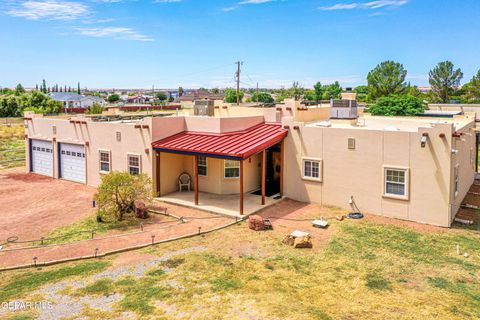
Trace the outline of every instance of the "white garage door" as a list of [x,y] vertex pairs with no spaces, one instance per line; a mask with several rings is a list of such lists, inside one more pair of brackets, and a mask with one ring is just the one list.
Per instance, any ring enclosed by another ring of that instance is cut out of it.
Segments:
[[52,142],[39,140],[31,140],[31,172],[42,174],[42,175],[53,176],[53,153]]
[[67,180],[84,183],[86,182],[86,171],[85,150],[83,145],[76,145],[72,144],[60,143],[59,147],[60,153],[60,177]]

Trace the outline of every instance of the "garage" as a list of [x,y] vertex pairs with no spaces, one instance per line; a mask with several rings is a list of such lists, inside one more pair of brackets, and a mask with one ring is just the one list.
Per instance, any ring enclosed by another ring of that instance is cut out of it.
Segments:
[[52,142],[49,141],[37,140],[32,139],[30,145],[30,156],[31,172],[53,177],[53,151]]
[[82,183],[86,183],[86,168],[85,153],[85,149],[83,145],[70,144],[64,143],[59,143],[59,177],[63,179]]

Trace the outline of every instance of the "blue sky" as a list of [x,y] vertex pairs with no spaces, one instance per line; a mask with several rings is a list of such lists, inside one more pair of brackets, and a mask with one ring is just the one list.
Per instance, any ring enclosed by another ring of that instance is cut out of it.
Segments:
[[76,86],[77,81],[90,88],[166,87],[226,87],[234,85],[235,60],[243,60],[242,87],[250,87],[259,82],[260,87],[289,86],[295,79],[307,88],[317,81],[328,83],[337,80],[344,86],[353,86],[365,83],[366,74],[381,61],[390,59],[402,62],[408,71],[408,79],[412,84],[426,85],[428,72],[437,62],[449,59],[465,73],[464,82],[480,69],[480,18],[480,0],[451,1],[447,0],[145,0],[2,0],[0,6],[0,38],[2,45],[0,52],[0,86],[12,86],[20,82],[27,86],[33,86],[45,78],[50,86],[55,83]]

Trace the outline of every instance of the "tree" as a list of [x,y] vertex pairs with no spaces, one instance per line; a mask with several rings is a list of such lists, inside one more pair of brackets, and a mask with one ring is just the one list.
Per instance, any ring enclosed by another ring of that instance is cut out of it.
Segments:
[[26,92],[24,88],[21,84],[17,84],[15,91],[15,94],[18,95],[24,94]]
[[[225,94],[224,101],[228,103],[236,103],[237,101],[237,94],[236,90],[232,89],[227,89],[225,92]],[[240,102],[241,101],[242,101],[244,94],[241,90],[239,93]]]
[[179,87],[178,90],[178,95],[179,97],[183,96],[184,92],[183,88],[181,87]]
[[215,94],[219,94],[220,92],[221,91],[217,88],[213,88],[211,91],[211,93]]
[[107,101],[110,103],[114,103],[119,101],[120,100],[120,96],[117,94],[112,94],[108,96]]
[[96,193],[95,198],[97,202],[99,211],[103,214],[114,217],[118,221],[122,221],[125,215],[134,211],[135,205],[135,201],[141,201],[145,203],[151,202],[153,193],[152,190],[152,181],[146,174],[132,175],[127,172],[123,172],[113,171],[103,177]]
[[86,114],[102,114],[103,110],[103,107],[99,104],[95,102],[86,110]]
[[324,86],[322,86],[321,82],[317,82],[314,86],[314,100],[319,101],[323,99],[323,96],[325,91]]
[[399,94],[403,93],[407,85],[406,86],[405,80],[407,73],[402,64],[392,61],[384,61],[378,65],[368,73],[367,78],[370,97],[373,99],[394,94]]
[[300,100],[304,92],[304,88],[300,85],[298,81],[294,81],[290,90],[292,92],[292,96],[294,99],[295,100]]
[[39,89],[39,88],[38,84],[36,84],[35,89],[37,92]]
[[79,81],[77,84],[77,94],[81,95],[79,94],[81,94],[80,83]]
[[262,92],[258,93],[254,93],[252,96],[251,101],[256,102],[269,103],[273,103],[274,101],[273,96],[272,98],[271,94],[265,92]]
[[42,85],[41,90],[43,93],[47,93],[47,88],[45,79],[42,80]]
[[432,88],[436,100],[445,103],[447,103],[455,90],[460,84],[461,79],[463,78],[463,74],[460,68],[454,70],[454,66],[452,62],[448,61],[444,61],[437,64],[435,68],[429,72],[429,82]]
[[368,112],[373,115],[396,116],[414,116],[422,113],[425,109],[423,102],[420,98],[409,95],[390,95],[390,96],[378,98],[375,104],[364,111]]
[[338,81],[335,81],[335,83],[329,85],[323,86],[323,98],[324,100],[328,100],[331,98],[335,99],[339,99],[341,95],[342,89]]
[[156,92],[156,97],[158,100],[163,102],[164,101],[168,99],[167,95],[163,92],[158,92],[157,94]]
[[466,83],[462,88],[465,92],[465,98],[466,102],[479,102],[480,100],[480,69],[474,77],[469,81],[471,82]]

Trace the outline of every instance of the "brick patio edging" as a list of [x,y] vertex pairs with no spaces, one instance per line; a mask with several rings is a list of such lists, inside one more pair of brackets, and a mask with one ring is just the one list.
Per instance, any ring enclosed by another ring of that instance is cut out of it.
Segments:
[[68,262],[84,260],[89,259],[99,258],[119,253],[140,249],[147,247],[170,242],[178,240],[185,239],[206,234],[226,228],[232,226],[246,220],[243,218],[209,230],[196,232],[181,236],[167,239],[156,242],[132,246],[114,250],[99,254],[66,259],[53,260],[45,262],[33,264],[27,264],[8,267],[4,268],[0,268],[0,272],[10,271],[23,269],[49,266]]

